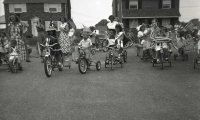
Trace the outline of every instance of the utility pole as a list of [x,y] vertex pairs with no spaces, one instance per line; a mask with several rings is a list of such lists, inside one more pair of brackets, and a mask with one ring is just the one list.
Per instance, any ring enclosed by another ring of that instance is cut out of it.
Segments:
[[65,16],[67,19],[67,0],[65,2]]

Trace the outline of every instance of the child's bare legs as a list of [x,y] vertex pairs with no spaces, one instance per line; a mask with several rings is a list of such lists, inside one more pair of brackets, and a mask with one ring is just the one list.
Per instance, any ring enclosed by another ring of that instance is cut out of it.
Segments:
[[161,61],[159,60],[159,56],[160,50],[157,50],[156,53],[156,58],[157,62]]
[[91,60],[91,51],[89,49],[85,49],[86,56],[86,60],[87,58],[90,62]]

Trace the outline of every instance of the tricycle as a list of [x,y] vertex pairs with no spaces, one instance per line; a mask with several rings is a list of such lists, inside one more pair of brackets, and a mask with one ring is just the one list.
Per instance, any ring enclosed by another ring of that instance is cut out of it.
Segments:
[[106,55],[105,64],[105,68],[109,68],[108,67],[110,64],[110,69],[113,70],[113,65],[120,64],[122,69],[123,66],[123,63],[126,62],[127,62],[127,51],[125,50],[123,50],[121,55],[120,56],[120,57],[115,54],[117,54],[117,50],[120,50],[118,48],[114,47],[107,47],[108,49],[108,54]]
[[100,61],[96,61],[92,60],[92,56],[91,58],[88,58],[86,55],[86,49],[84,49],[81,47],[78,48],[79,56],[76,62],[78,64],[79,72],[82,74],[86,74],[87,70],[90,69],[91,66],[96,66],[96,70],[99,71],[101,70],[101,62]]
[[154,40],[155,44],[159,45],[160,46],[158,50],[155,50],[154,48],[154,53],[157,52],[157,56],[155,56],[157,57],[153,56],[152,65],[154,68],[156,64],[161,64],[161,69],[164,69],[164,64],[167,63],[169,64],[169,68],[170,67],[172,66],[171,55],[172,52],[167,49],[169,48],[164,48],[164,44],[168,44],[166,43],[170,42],[169,39],[166,39],[162,40]]

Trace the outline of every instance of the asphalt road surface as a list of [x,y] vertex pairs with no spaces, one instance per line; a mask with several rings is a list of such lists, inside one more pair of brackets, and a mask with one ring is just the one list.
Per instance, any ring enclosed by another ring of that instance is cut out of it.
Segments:
[[128,63],[125,64],[123,68],[116,66],[113,71],[104,68],[104,61],[105,57],[104,53],[99,53],[97,56],[101,59],[103,68],[101,71],[97,71],[93,67],[86,75],[81,75],[78,70],[78,66],[74,63],[71,69],[66,68],[64,71],[60,72],[56,70],[50,79],[45,76],[43,65],[39,58],[32,58],[32,63],[24,63],[24,72],[13,74],[7,71],[5,66],[0,66],[0,120],[200,120],[200,70],[193,70],[192,55],[187,63],[180,60],[173,62],[172,67],[165,67],[163,71],[158,67],[153,68],[150,62],[144,62],[137,58],[136,55],[135,50],[132,48],[128,50]]

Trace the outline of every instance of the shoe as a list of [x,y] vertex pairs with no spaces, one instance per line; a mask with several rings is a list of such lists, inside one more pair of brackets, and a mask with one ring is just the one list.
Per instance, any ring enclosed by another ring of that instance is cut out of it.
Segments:
[[157,59],[157,63],[161,62],[159,61],[161,60]]
[[26,60],[26,62],[32,62],[30,60]]

